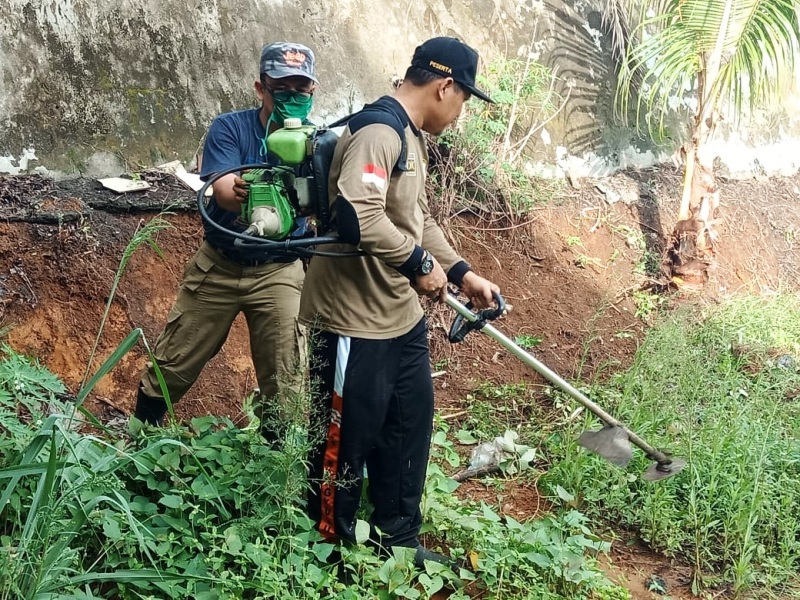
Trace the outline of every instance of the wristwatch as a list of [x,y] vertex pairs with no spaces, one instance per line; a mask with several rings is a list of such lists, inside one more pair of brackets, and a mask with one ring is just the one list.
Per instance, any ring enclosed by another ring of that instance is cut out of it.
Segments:
[[422,276],[430,274],[433,270],[434,266],[433,258],[429,252],[425,251],[420,262],[414,270],[414,274],[418,276]]

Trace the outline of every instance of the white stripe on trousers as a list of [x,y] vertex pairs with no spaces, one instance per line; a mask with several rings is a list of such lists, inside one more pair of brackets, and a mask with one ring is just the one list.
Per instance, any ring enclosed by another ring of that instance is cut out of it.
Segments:
[[345,375],[350,351],[351,341],[351,337],[338,336],[334,385],[334,392],[343,398],[343,388],[345,379]]

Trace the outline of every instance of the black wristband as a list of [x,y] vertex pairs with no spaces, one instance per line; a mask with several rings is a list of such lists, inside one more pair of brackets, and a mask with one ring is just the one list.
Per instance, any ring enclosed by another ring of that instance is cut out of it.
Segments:
[[415,271],[423,259],[425,251],[421,246],[415,246],[415,247],[410,256],[403,264],[396,268],[402,275],[409,279],[409,281],[414,282],[416,278]]
[[463,282],[463,278],[467,272],[472,271],[471,266],[463,260],[456,263],[448,270],[447,277],[449,282],[460,288]]

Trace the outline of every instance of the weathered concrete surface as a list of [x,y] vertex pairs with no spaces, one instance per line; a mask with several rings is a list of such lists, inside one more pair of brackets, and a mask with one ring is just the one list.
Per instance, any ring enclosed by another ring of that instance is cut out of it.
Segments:
[[[316,50],[321,84],[313,116],[323,122],[353,109],[389,90],[390,77],[402,74],[416,45],[432,35],[456,35],[477,48],[487,62],[499,56],[524,56],[533,51],[562,77],[559,92],[570,97],[566,108],[548,124],[529,166],[530,171],[557,175],[569,170],[579,174],[597,173],[617,165],[648,164],[660,157],[629,130],[612,124],[613,66],[606,37],[601,33],[601,0],[430,0],[415,4],[393,0],[296,0],[114,0],[5,0],[0,6],[0,173],[37,169],[96,176],[113,174],[177,158],[188,164],[197,152],[208,124],[221,111],[253,105],[259,50],[265,43],[286,39],[304,42]],[[794,128],[794,120],[775,137],[782,145]],[[752,166],[752,159],[741,159],[739,163]]]
[[388,90],[390,77],[404,69],[416,44],[435,33],[459,35],[488,55],[499,51],[492,41],[492,32],[521,30],[513,0],[479,0],[468,3],[440,0],[412,6],[396,0],[339,0],[335,2],[264,0],[114,0],[6,0],[0,7],[0,51],[3,57],[0,84],[0,155],[5,157],[6,170],[42,165],[65,171],[113,171],[175,158],[188,160],[195,152],[210,121],[220,111],[253,105],[259,50],[266,42],[288,39],[306,43],[317,51],[321,85],[316,116],[340,114]]

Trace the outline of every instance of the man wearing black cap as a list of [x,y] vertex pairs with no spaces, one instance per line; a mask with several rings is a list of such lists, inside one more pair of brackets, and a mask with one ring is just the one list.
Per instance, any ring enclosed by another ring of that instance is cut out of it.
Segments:
[[300,321],[313,328],[311,367],[318,394],[312,412],[312,430],[322,432],[322,439],[310,457],[309,513],[325,538],[354,540],[364,464],[369,476],[369,492],[374,509],[370,519],[372,541],[385,553],[393,546],[415,548],[415,563],[422,568],[425,560],[448,560],[421,546],[418,536],[422,520],[420,509],[431,436],[434,401],[425,319],[418,295],[443,300],[449,282],[459,287],[477,308],[490,306],[499,287],[474,273],[467,262],[455,253],[430,215],[424,189],[428,157],[423,132],[438,135],[460,115],[463,104],[472,94],[490,103],[491,99],[475,85],[479,54],[455,38],[433,38],[417,48],[401,85],[392,96],[385,96],[350,118],[335,150],[328,187],[335,227],[344,243],[333,251],[361,250],[367,255],[347,258],[314,257],[310,263],[300,309]]
[[[278,393],[297,376],[304,351],[304,336],[297,317],[304,272],[299,259],[271,257],[261,248],[235,246],[233,237],[225,234],[204,221],[205,240],[186,268],[176,302],[168,316],[166,326],[155,346],[154,355],[165,380],[171,402],[177,402],[196,380],[205,364],[220,350],[237,315],[243,312],[249,328],[251,353],[262,398],[256,408],[262,420],[262,432],[269,441],[277,441],[277,434],[266,418]],[[254,85],[259,104],[256,108],[220,114],[211,124],[205,142],[200,178],[207,180],[216,173],[247,164],[278,164],[273,156],[267,154],[266,140],[269,133],[281,127],[286,118],[306,119],[311,109],[316,82],[314,54],[308,47],[294,43],[281,42],[266,45],[261,52],[259,78]],[[210,218],[226,229],[241,233],[249,226],[241,217],[241,204],[246,201],[248,192],[245,182],[236,174],[229,174],[215,181],[207,208]],[[160,426],[166,413],[167,406],[153,366],[149,363],[139,386],[134,417],[140,421]]]

